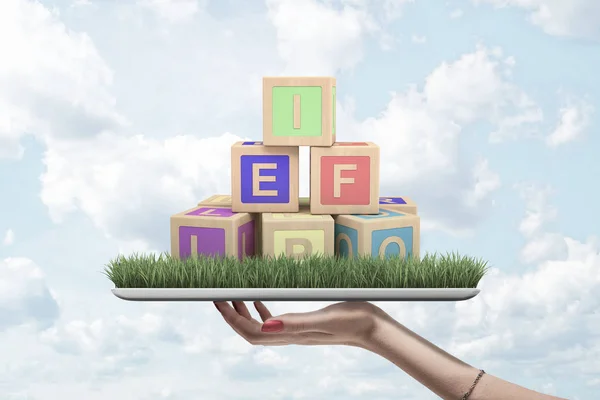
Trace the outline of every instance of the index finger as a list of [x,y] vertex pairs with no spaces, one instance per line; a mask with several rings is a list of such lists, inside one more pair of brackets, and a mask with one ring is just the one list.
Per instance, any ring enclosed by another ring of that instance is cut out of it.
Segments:
[[255,336],[259,332],[260,324],[257,324],[239,314],[228,302],[215,302],[215,304],[225,320],[235,331],[247,340],[249,340]]
[[266,306],[260,301],[256,301],[255,300],[254,305],[260,316],[262,321],[264,322],[268,319],[272,317],[271,313],[270,312]]

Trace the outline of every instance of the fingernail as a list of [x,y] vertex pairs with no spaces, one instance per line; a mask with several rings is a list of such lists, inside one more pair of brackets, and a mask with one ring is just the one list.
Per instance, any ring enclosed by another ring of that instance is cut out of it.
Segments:
[[261,329],[262,332],[278,332],[282,330],[283,330],[283,322],[278,320],[270,320],[265,322],[264,322]]

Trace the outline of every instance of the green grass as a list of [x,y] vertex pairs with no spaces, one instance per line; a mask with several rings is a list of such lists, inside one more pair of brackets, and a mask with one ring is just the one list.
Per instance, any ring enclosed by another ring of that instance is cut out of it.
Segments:
[[419,260],[411,258],[403,259],[398,257],[385,259],[368,257],[352,258],[343,258],[332,256],[314,256],[299,260],[281,257],[277,258],[247,258],[242,261],[232,258],[219,258],[203,256],[182,261],[171,258],[169,254],[155,255],[136,254],[128,257],[120,256],[110,261],[103,273],[119,288],[475,288],[487,270],[487,262],[454,253],[443,255],[435,254],[426,256]]

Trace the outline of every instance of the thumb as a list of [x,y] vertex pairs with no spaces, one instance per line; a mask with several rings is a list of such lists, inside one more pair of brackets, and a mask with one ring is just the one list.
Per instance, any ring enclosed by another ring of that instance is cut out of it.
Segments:
[[312,332],[317,332],[330,333],[331,329],[332,319],[328,316],[326,312],[320,310],[303,313],[290,313],[272,317],[264,321],[261,330],[263,332],[293,333]]

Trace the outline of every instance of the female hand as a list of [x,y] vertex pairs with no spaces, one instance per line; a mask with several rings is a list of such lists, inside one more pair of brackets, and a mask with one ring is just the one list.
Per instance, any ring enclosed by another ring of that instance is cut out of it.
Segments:
[[279,346],[292,344],[305,345],[349,345],[363,348],[384,357],[442,398],[446,399],[493,400],[507,399],[524,400],[565,400],[536,392],[487,374],[450,355],[397,322],[378,307],[366,302],[346,302],[334,304],[317,311],[302,313],[289,313],[273,317],[267,308],[260,302],[253,302],[262,323],[252,317],[244,303],[234,301],[232,306],[227,302],[214,302],[224,319],[240,336],[253,345]]
[[347,345],[360,347],[369,340],[376,326],[377,317],[382,315],[383,311],[370,303],[362,302],[344,302],[331,305],[319,310],[305,313],[288,313],[273,317],[264,304],[260,301],[254,302],[254,306],[258,312],[262,323],[252,317],[244,302],[234,301],[232,306],[227,302],[215,302],[215,305],[227,323],[242,337],[252,345],[278,346],[292,344],[305,345]]

